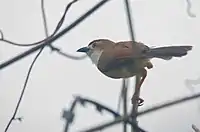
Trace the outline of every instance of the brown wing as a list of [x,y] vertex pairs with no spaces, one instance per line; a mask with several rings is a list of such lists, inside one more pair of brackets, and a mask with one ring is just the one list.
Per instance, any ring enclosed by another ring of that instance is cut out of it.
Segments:
[[133,60],[134,53],[132,48],[132,44],[131,43],[123,42],[119,42],[114,45],[113,49],[112,49],[105,51],[104,52],[99,61],[100,61],[99,66],[101,70],[102,71],[106,72],[110,70],[114,70],[122,67],[125,65],[129,65],[135,62]]
[[114,56],[118,57],[116,58],[130,57],[130,56],[134,58],[135,58],[139,57],[142,53],[150,49],[149,47],[144,44],[140,42],[134,42],[134,48],[132,42],[133,41],[122,41],[124,42],[119,42],[115,44],[114,48],[115,54]]
[[115,43],[114,47],[108,51],[104,51],[103,56],[102,56],[100,61],[104,61],[104,62],[99,64],[101,64],[101,70],[105,72],[113,69],[113,70],[126,66],[130,65],[134,65],[136,59],[140,59],[142,55],[140,54],[143,52],[150,49],[149,48],[149,47],[143,44],[144,43],[134,42],[135,44],[134,49],[132,46],[132,41],[123,41],[125,42],[121,42]]
[[133,49],[131,43],[123,42],[119,42],[115,44],[114,47],[113,51],[115,59],[116,58],[130,58],[133,54]]

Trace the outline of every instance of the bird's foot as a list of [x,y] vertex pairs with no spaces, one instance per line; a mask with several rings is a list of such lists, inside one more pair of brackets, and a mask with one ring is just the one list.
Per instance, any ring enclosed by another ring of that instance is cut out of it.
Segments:
[[144,100],[142,98],[138,98],[138,106],[142,106],[144,104]]
[[147,65],[145,67],[149,68],[147,69],[152,69],[153,68],[153,64],[149,61],[147,61],[145,65]]
[[141,98],[140,97],[136,98],[137,97],[133,95],[132,100],[131,98],[132,102],[133,105],[136,100],[138,106],[142,106],[144,104],[144,100]]

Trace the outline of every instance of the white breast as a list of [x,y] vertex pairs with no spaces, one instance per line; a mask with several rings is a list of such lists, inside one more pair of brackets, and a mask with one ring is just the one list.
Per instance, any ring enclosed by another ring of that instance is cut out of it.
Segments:
[[91,52],[90,58],[95,65],[97,65],[101,55],[103,51],[104,50],[98,50],[94,51],[92,54]]

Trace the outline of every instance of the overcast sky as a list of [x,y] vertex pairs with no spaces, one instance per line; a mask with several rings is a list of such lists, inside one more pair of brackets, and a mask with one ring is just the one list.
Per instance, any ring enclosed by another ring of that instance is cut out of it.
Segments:
[[[192,12],[196,14],[197,18],[190,18],[186,12],[186,0],[131,0],[132,14],[134,21],[135,36],[137,41],[143,42],[149,46],[180,45],[190,45],[194,46],[192,51],[185,57],[168,61],[153,59],[154,68],[148,71],[148,76],[142,87],[141,96],[145,101],[143,106],[138,110],[144,109],[162,102],[186,95],[190,95],[191,91],[185,86],[185,79],[198,79],[200,72],[199,68],[200,66],[199,58],[200,42],[199,38],[200,30],[200,13],[200,0],[192,0]],[[78,94],[100,102],[116,110],[118,97],[121,85],[121,80],[113,80],[101,74],[88,58],[80,61],[72,60],[63,57],[55,53],[51,53],[48,47],[46,48],[35,64],[23,99],[16,117],[23,116],[24,118],[23,123],[13,122],[8,132],[58,132],[63,130],[65,121],[61,117],[61,113],[64,107],[69,107],[74,95]],[[82,55],[81,53],[75,53],[77,49],[88,44],[91,41],[98,38],[107,38],[115,41],[130,40],[130,37],[124,7],[123,0],[111,0],[86,20],[53,44],[63,49],[62,50],[77,56]],[[42,20],[40,5],[40,0],[1,0],[0,9],[0,29],[3,30],[5,38],[19,43],[31,43],[42,39],[45,37]],[[197,100],[188,103],[169,108],[138,118],[139,125],[150,132],[192,132],[191,126],[194,122],[200,129],[200,112],[198,108]],[[0,71],[0,131],[4,131],[5,127],[12,115],[24,83],[28,69],[35,55],[35,53],[30,56]],[[93,107],[88,106],[87,108],[83,108],[79,107],[76,111],[76,119],[70,131],[78,130],[113,118],[109,115],[103,116],[96,112]],[[45,0],[45,5],[48,19],[49,32],[53,31],[63,12],[69,1],[63,0]],[[81,1],[72,6],[66,17],[63,28],[78,17],[99,1],[97,0],[79,0]],[[28,49],[10,45],[6,43],[0,42],[0,63]],[[107,132],[118,131],[122,131],[122,124],[105,130]],[[132,79],[129,91],[129,106],[131,106],[130,99],[133,91],[134,79]],[[196,85],[195,92],[200,91]]]

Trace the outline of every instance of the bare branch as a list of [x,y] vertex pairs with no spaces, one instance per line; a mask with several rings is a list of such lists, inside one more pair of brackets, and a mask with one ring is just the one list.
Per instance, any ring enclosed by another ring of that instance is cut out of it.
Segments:
[[42,48],[49,45],[49,43],[51,43],[55,41],[59,38],[62,37],[62,36],[70,31],[81,22],[89,16],[95,11],[105,4],[105,3],[111,1],[109,0],[103,0],[99,2],[89,10],[86,12],[81,16],[73,22],[68,26],[54,36],[49,38],[45,42],[30,49],[14,57],[9,60],[5,61],[4,63],[0,64],[0,69],[2,69],[22,59],[25,57],[26,57]]
[[187,8],[186,8],[188,16],[192,17],[196,17],[196,15],[195,14],[191,12],[192,4],[191,6],[191,1],[190,0],[186,0],[187,4]]
[[[93,132],[104,129],[111,126],[122,122],[122,121],[126,121],[132,116],[130,115],[126,115],[128,116],[119,117],[114,120],[106,122],[100,125],[97,125],[91,128],[85,130],[77,131],[80,132]],[[138,131],[136,132],[148,132],[144,130],[137,126],[139,125],[135,124],[135,122],[130,122],[133,124],[131,124],[134,129]]]
[[193,123],[192,125],[192,129],[196,132],[200,132],[200,128],[199,130]]
[[[30,75],[33,67],[37,59],[42,52],[44,48],[43,46],[37,54],[30,66],[25,80],[24,85],[22,90],[18,101],[13,114],[8,123],[5,129],[5,132],[7,132],[7,131],[9,128],[12,122],[12,121],[17,120],[21,121],[21,118],[17,118],[15,117],[18,111],[19,107],[24,95],[25,90],[26,90]],[[41,0],[41,4],[43,16],[44,18],[43,17],[45,28],[45,33],[47,37],[48,40],[48,31],[46,21],[45,13],[43,7],[44,9],[44,2],[45,1]],[[57,32],[60,27],[57,26],[56,31],[55,29],[54,35]],[[3,41],[3,33],[0,31],[2,39],[2,41],[6,42],[5,41],[4,39]],[[58,23],[61,24],[58,26],[60,26],[63,24],[61,23],[62,24]],[[15,43],[14,45],[16,45]],[[66,15],[66,12],[65,13]]]
[[[61,49],[60,49],[56,47],[51,44],[49,44],[50,47],[52,51],[56,51],[58,54],[64,56],[62,57],[66,57],[70,59],[77,60],[81,60],[87,57],[86,55],[80,56],[81,57],[77,56],[71,55],[67,53],[62,52]],[[41,5],[42,15],[44,27],[46,38],[50,37],[49,36],[48,28],[47,23],[46,12],[45,14],[44,0],[41,0]],[[56,28],[57,29],[53,32],[57,32],[62,25],[64,21],[65,15],[66,17],[67,9],[69,8],[66,8],[66,9]],[[69,3],[67,7],[69,7],[76,2],[78,2],[78,0],[73,0],[73,1]]]
[[4,39],[4,36],[2,30],[0,30],[1,39]]
[[133,115],[133,117],[136,116],[141,116],[149,113],[154,112],[161,109],[169,107],[175,105],[187,102],[195,99],[200,98],[200,93],[196,94],[190,96],[187,96],[180,98],[170,101],[168,101],[159,105],[155,106],[153,106],[153,107],[139,112],[135,115]]
[[30,66],[25,80],[22,91],[21,92],[19,99],[15,108],[14,112],[7,125],[4,132],[8,132],[7,131],[9,128],[12,122],[12,121],[16,119],[16,117],[15,117],[17,113],[21,102],[23,98],[24,93],[26,89],[29,79],[32,69],[37,59],[42,51],[43,47],[38,53],[34,59]]

